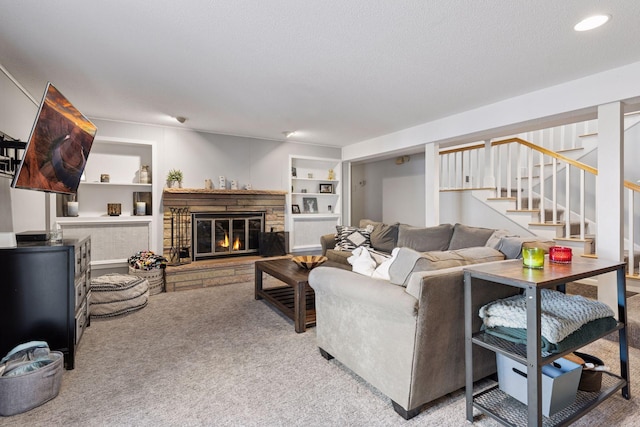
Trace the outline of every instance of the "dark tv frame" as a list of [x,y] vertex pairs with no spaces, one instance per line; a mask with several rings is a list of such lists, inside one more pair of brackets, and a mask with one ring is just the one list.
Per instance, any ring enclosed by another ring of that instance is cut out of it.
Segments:
[[48,82],[22,159],[11,183],[12,188],[25,189],[64,194],[76,194],[94,140],[97,132],[97,127],[89,120],[54,86]]

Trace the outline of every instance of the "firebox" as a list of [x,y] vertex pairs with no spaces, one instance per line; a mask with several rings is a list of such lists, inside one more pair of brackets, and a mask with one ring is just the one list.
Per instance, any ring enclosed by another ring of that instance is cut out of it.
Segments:
[[223,212],[219,213],[192,213],[192,251],[193,261],[221,257],[247,255],[259,253],[259,245],[260,235],[264,230],[264,212],[241,212],[237,213]]

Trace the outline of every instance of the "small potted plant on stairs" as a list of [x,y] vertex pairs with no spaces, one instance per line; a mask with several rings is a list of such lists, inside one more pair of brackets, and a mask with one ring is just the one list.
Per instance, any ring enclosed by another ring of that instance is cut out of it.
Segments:
[[168,188],[181,188],[182,186],[183,174],[181,170],[176,169],[172,169],[168,172],[167,179],[167,184]]

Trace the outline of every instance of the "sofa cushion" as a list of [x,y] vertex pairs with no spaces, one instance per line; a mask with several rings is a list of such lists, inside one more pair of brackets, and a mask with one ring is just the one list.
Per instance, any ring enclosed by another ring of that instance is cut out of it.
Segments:
[[450,224],[443,224],[431,227],[416,227],[400,224],[398,230],[398,239],[397,246],[410,248],[419,252],[447,250],[453,231],[453,226]]
[[495,261],[504,260],[504,256],[501,252],[489,247],[481,246],[448,251],[434,251],[421,253],[409,248],[400,248],[395,260],[391,265],[389,269],[390,282],[397,285],[406,286],[409,278],[413,272],[438,270],[458,266]]
[[508,230],[502,229],[498,229],[493,232],[485,244],[485,246],[491,247],[495,249],[498,249],[500,245],[503,238],[508,237],[518,237]]
[[374,226],[370,236],[371,243],[371,247],[379,251],[391,253],[394,248],[397,247],[398,231],[399,223],[391,224],[386,224],[382,222],[375,221],[368,219],[362,219],[359,223],[361,228],[365,227],[369,225]]
[[370,236],[372,229],[373,231],[373,226],[369,225],[364,228],[360,228],[351,226],[345,226],[339,225],[335,227],[337,231],[336,236],[336,245],[335,249],[338,249],[350,251],[360,246],[371,247]]
[[326,251],[325,257],[327,257],[328,261],[332,261],[341,264],[349,265],[347,259],[352,255],[351,251],[345,251],[337,249],[330,249]]
[[468,226],[462,224],[456,223],[454,227],[450,242],[448,248],[450,250],[454,250],[471,247],[484,246],[495,230],[493,229]]

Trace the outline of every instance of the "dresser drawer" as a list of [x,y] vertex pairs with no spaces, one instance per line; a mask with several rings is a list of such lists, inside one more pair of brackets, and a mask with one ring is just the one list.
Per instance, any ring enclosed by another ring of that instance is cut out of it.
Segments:
[[86,275],[82,274],[80,277],[75,279],[75,311],[77,312],[79,306],[84,302],[88,288],[87,287]]
[[85,300],[82,305],[80,310],[76,313],[75,322],[75,346],[79,343],[85,328],[87,324],[88,316],[87,308],[88,306]]

